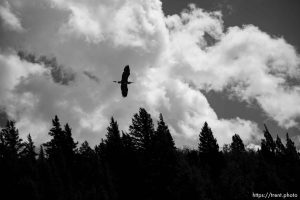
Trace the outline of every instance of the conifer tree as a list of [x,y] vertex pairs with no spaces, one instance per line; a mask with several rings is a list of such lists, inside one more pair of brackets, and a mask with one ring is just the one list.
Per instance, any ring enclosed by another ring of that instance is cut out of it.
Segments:
[[19,134],[18,130],[15,126],[15,122],[13,121],[8,120],[6,126],[1,130],[0,135],[1,143],[1,150],[3,155],[0,156],[7,156],[11,158],[12,157],[16,158],[20,156],[21,155],[24,148],[24,144],[19,136]]
[[102,138],[100,143],[98,143],[100,144],[95,146],[95,151],[96,155],[100,158],[101,156],[101,158],[105,158],[106,156],[106,147],[105,140]]
[[159,120],[157,123],[157,128],[154,135],[153,140],[153,150],[151,156],[151,161],[149,162],[148,174],[147,180],[149,184],[149,188],[152,188],[151,194],[153,199],[156,199],[165,197],[165,198],[170,196],[170,188],[173,183],[173,179],[176,175],[176,168],[178,167],[175,152],[176,149],[175,144],[168,127],[165,123],[162,114],[159,115]]
[[69,127],[68,123],[67,123],[64,128],[64,132],[63,130],[64,135],[64,139],[62,149],[63,147],[64,153],[64,154],[66,158],[69,162],[73,160],[76,152],[77,150],[77,146],[78,142],[74,142],[74,140],[72,136],[71,128]]
[[269,158],[274,157],[275,153],[276,144],[275,143],[266,125],[264,124],[265,129],[264,132],[264,136],[265,138],[261,140],[261,151],[263,155],[267,158]]
[[154,133],[154,127],[153,122],[151,116],[144,108],[140,108],[139,113],[134,115],[133,120],[132,118],[132,123],[129,128],[129,133],[132,138],[134,145],[137,150],[146,151],[150,150],[150,149],[152,145],[152,141]]
[[94,156],[94,152],[93,149],[92,149],[87,141],[84,141],[81,145],[79,149],[79,154],[85,158],[90,158]]
[[154,140],[156,149],[160,149],[160,151],[171,151],[175,150],[175,144],[168,127],[164,122],[162,114],[161,115],[160,113],[159,118],[157,129],[155,132]]
[[235,154],[236,154],[240,153],[245,152],[245,148],[244,144],[242,140],[238,134],[236,134],[232,136],[232,142],[230,146],[231,152]]
[[33,142],[30,134],[28,134],[27,138],[27,142],[25,142],[25,144],[24,153],[23,153],[25,157],[31,160],[31,161],[35,161],[36,159],[37,152],[36,154],[35,150],[35,147],[34,142]]
[[296,148],[293,141],[290,138],[288,132],[286,135],[286,156],[289,161],[293,161],[299,159],[299,156],[298,156]]
[[[210,127],[205,123],[199,135],[199,150],[177,149],[169,129],[160,113],[155,132],[150,114],[141,108],[138,114],[134,116],[129,134],[122,132],[121,137],[117,121],[111,118],[107,131],[106,139],[102,139],[101,143],[93,149],[86,140],[77,150],[77,144],[72,137],[72,131],[68,123],[62,128],[57,115],[52,121],[53,126],[49,132],[50,141],[40,147],[37,161],[33,162],[36,156],[34,143],[29,133],[25,143],[20,139],[19,134],[14,122],[8,121],[7,125],[0,131],[0,198],[18,199],[22,198],[51,200],[56,199],[150,199],[251,199],[253,191],[289,191],[296,193],[299,189],[297,184],[300,180],[300,161],[296,146],[287,133],[285,145],[279,135],[274,141],[266,125],[261,151],[253,150],[246,150],[243,142],[239,135],[233,135],[231,144],[223,146],[223,152],[219,152],[219,147]],[[75,154],[72,164],[66,162]],[[43,147],[46,147],[46,156]]]
[[46,147],[46,152],[49,158],[52,159],[52,158],[56,159],[56,158],[61,156],[62,152],[62,147],[64,139],[64,133],[61,127],[61,125],[58,117],[56,115],[54,119],[52,119],[52,123],[53,127],[51,128],[49,133],[48,134],[53,138],[48,142],[43,145]]
[[45,159],[44,150],[42,145],[40,145],[40,148],[38,156],[38,161],[39,161],[43,162]]
[[286,153],[286,149],[278,135],[277,134],[276,143],[276,150],[275,148],[276,155],[281,157]]
[[59,158],[63,159],[69,163],[72,161],[76,152],[77,146],[77,142],[74,142],[73,138],[72,137],[71,129],[68,124],[65,125],[64,130],[61,127],[61,125],[58,117],[56,115],[55,117],[52,121],[53,126],[50,130],[49,135],[53,138],[48,142],[43,145],[46,147],[46,152],[48,156],[51,160],[52,158],[56,159]]
[[217,141],[214,137],[210,127],[208,126],[207,122],[205,122],[203,127],[200,133],[199,138],[200,142],[198,148],[200,153],[209,154],[214,154],[219,152],[219,147],[217,143]]
[[119,153],[121,150],[122,145],[120,133],[118,126],[118,123],[115,121],[113,117],[111,119],[110,125],[111,126],[107,127],[107,133],[105,143],[107,150],[110,153],[114,153],[112,152]]
[[135,146],[133,142],[132,138],[129,134],[122,131],[122,138],[121,136],[123,151],[124,151],[123,154],[132,154],[132,153],[134,150]]

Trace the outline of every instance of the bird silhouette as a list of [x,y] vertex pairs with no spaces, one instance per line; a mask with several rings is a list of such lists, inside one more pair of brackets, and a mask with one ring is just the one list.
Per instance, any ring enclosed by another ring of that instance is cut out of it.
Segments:
[[129,65],[127,65],[124,67],[124,71],[123,72],[121,81],[112,81],[121,85],[121,89],[122,95],[124,98],[126,97],[128,93],[128,89],[127,85],[132,83],[134,82],[130,82],[129,83],[128,78],[130,74],[130,70]]

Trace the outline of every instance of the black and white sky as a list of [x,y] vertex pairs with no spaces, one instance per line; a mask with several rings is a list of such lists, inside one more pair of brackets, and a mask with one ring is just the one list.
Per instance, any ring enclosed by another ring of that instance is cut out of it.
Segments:
[[[161,112],[175,139],[177,146],[197,146],[199,133],[205,121],[210,125],[220,145],[230,142],[233,134],[237,132],[247,144],[258,144],[262,134],[263,123],[267,124],[275,137],[276,133],[283,138],[287,130],[295,141],[300,141],[300,41],[299,0],[196,0],[192,1],[154,0],[0,0],[0,121],[10,118],[16,121],[22,137],[30,133],[35,141],[41,143],[49,139],[47,135],[53,117],[57,114],[63,123],[69,123],[73,130],[74,137],[80,141],[87,140],[93,145],[98,143],[105,134],[111,115],[117,120],[121,129],[126,131],[134,113],[138,112],[139,107],[144,107],[150,112],[155,122]],[[71,77],[67,84],[59,80],[44,63],[32,63],[22,59],[16,54],[20,50],[32,53],[38,57],[43,55],[56,58],[65,79]],[[111,81],[120,79],[123,68],[128,63],[131,69],[130,80],[135,82],[129,86],[128,98],[121,97],[120,88]]]

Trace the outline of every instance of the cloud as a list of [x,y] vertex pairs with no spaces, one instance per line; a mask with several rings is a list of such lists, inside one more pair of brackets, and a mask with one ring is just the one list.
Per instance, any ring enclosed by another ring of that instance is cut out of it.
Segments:
[[12,12],[10,4],[9,5],[8,1],[4,1],[2,6],[0,3],[0,18],[2,19],[3,23],[4,26],[9,30],[15,31],[18,32],[22,32],[24,31],[24,27],[23,29],[20,19]]
[[163,70],[159,68],[154,69],[150,69],[143,81],[141,81],[145,89],[140,93],[141,97],[146,100],[146,104],[149,110],[157,117],[160,111],[165,114],[165,118],[170,124],[177,142],[180,146],[185,145],[182,141],[188,140],[190,145],[191,144],[195,147],[198,142],[198,136],[205,121],[207,122],[212,129],[220,145],[231,142],[231,138],[235,133],[239,133],[242,138],[246,141],[256,141],[260,136],[259,130],[255,122],[238,118],[230,119],[220,119],[212,108],[204,95],[199,90],[191,88],[189,84],[171,76],[167,70]]
[[83,74],[84,74],[89,78],[97,83],[100,83],[100,81],[98,77],[94,75],[90,72],[86,71],[84,71]]
[[[67,85],[53,79],[52,69],[42,62],[34,64],[20,58],[10,49],[15,43],[9,40],[6,44],[9,48],[3,48],[0,54],[0,95],[1,103],[8,115],[16,120],[21,133],[26,135],[30,132],[35,140],[43,143],[46,139],[51,120],[57,113],[63,123],[70,123],[75,138],[80,141],[87,140],[93,145],[98,143],[105,134],[111,115],[117,119],[121,129],[126,131],[134,113],[138,112],[139,107],[145,107],[156,120],[160,112],[163,114],[178,145],[197,145],[199,133],[205,121],[210,125],[219,144],[229,143],[233,134],[237,133],[248,144],[261,138],[261,133],[255,122],[239,118],[223,119],[218,116],[201,91],[206,90],[213,90],[220,92],[227,90],[241,101],[250,102],[256,100],[266,114],[283,126],[289,127],[298,125],[297,119],[300,113],[297,101],[299,97],[298,85],[292,84],[290,80],[297,80],[299,76],[299,57],[294,48],[283,39],[272,37],[252,25],[241,27],[234,27],[224,30],[221,12],[207,12],[192,5],[179,15],[165,16],[162,10],[162,3],[158,0],[141,1],[143,0],[115,1],[54,0],[41,4],[34,4],[35,0],[30,0],[26,6],[27,12],[22,16],[30,32],[24,32],[19,45],[28,50],[57,58],[57,63],[70,68],[71,74],[77,74]],[[131,70],[130,80],[135,82],[129,86],[128,98],[122,98],[119,86],[111,81],[120,79],[123,67],[129,63]],[[29,21],[33,16],[39,18],[38,22]],[[207,36],[212,40],[207,42]],[[21,5],[19,9],[25,9]]]
[[199,48],[197,42],[189,42],[200,40],[190,33],[182,37],[182,30],[187,30],[181,26],[191,26],[187,24],[173,28],[174,46],[184,47],[188,51],[184,51],[174,48],[173,54],[180,54],[176,62],[180,63],[176,68],[175,75],[183,79],[190,81],[199,88],[209,90],[222,91],[227,88],[242,101],[250,102],[256,100],[266,114],[278,122],[281,127],[289,128],[298,125],[297,118],[299,118],[300,108],[297,102],[300,96],[298,85],[294,85],[291,80],[299,80],[300,70],[300,62],[299,57],[294,47],[290,45],[282,38],[274,38],[263,32],[256,27],[252,25],[241,27],[230,27],[218,42],[214,46],[204,49]]
[[18,51],[18,55],[21,60],[24,60],[31,63],[36,64],[42,65],[50,70],[53,81],[60,84],[67,85],[71,82],[75,80],[75,73],[71,71],[73,70],[71,68],[67,68],[62,65],[59,65],[55,57],[53,58],[47,58],[47,56],[40,56],[39,58],[33,54],[22,51]]
[[154,37],[158,27],[159,29],[163,24],[163,16],[160,10],[161,6],[160,2],[155,0],[147,1],[133,0],[135,1],[102,1],[104,2],[90,1],[87,3],[84,1],[69,0],[65,1],[59,0],[52,0],[54,6],[60,9],[69,11],[68,21],[61,27],[60,32],[71,36],[82,37],[89,42],[98,43],[105,40],[110,40],[115,46],[127,46],[145,48],[155,45]]
[[18,56],[13,53],[12,54],[8,53],[9,54],[0,54],[0,64],[1,66],[0,71],[1,87],[0,91],[1,93],[1,98],[5,98],[4,92],[5,93],[7,93],[14,89],[22,80],[23,79],[33,74],[43,74],[46,70],[42,67],[40,65],[26,62],[23,62]]

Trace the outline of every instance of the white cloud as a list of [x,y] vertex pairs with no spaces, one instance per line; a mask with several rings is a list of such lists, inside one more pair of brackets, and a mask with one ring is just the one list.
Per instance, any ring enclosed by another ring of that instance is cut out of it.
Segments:
[[238,118],[232,119],[220,119],[212,108],[204,95],[199,91],[192,88],[186,83],[179,79],[175,79],[170,75],[168,71],[161,68],[155,68],[149,70],[147,73],[147,77],[143,79],[142,84],[145,89],[140,93],[149,108],[148,108],[156,117],[161,112],[165,113],[165,118],[170,124],[170,125],[175,132],[174,134],[177,139],[178,144],[183,145],[185,144],[179,140],[185,137],[184,141],[189,140],[190,144],[196,145],[198,142],[198,136],[205,121],[207,121],[209,125],[212,129],[220,145],[231,142],[231,138],[235,133],[239,133],[242,138],[247,142],[256,140],[259,134],[259,130],[256,124],[250,121]]
[[24,31],[24,27],[23,29],[20,19],[12,12],[10,4],[9,5],[8,1],[4,1],[3,5],[0,4],[0,18],[2,19],[3,23],[7,29],[19,32],[23,32]]
[[[141,107],[145,107],[156,119],[161,111],[174,135],[178,145],[197,144],[199,132],[206,120],[211,127],[220,145],[231,142],[231,136],[237,132],[246,143],[255,141],[261,135],[255,122],[240,118],[224,119],[219,117],[199,89],[222,91],[227,88],[242,101],[250,102],[255,99],[264,111],[281,125],[289,127],[298,125],[296,119],[300,116],[299,101],[299,88],[288,83],[287,79],[297,79],[299,74],[299,57],[294,48],[281,38],[273,38],[252,25],[241,27],[232,27],[224,31],[221,12],[206,12],[193,6],[182,14],[165,17],[162,11],[161,2],[157,0],[130,0],[126,1],[116,0],[92,1],[78,0],[52,0],[52,7],[46,8],[60,17],[55,18],[47,12],[47,17],[41,16],[39,23],[29,23],[30,16],[22,16],[28,23],[27,27],[34,27],[30,35],[24,34],[25,41],[22,45],[36,51],[56,56],[59,63],[71,68],[76,75],[75,81],[68,85],[61,85],[53,81],[43,66],[31,64],[18,59],[14,52],[0,54],[1,74],[0,97],[9,115],[17,120],[17,124],[23,134],[32,133],[38,141],[45,141],[51,120],[56,113],[64,123],[69,122],[73,130],[74,137],[80,141],[87,140],[95,145],[106,133],[109,118],[113,116],[118,120],[121,129],[127,130],[132,116]],[[129,94],[127,98],[121,97],[119,86],[111,81],[120,79],[123,68],[127,63],[131,66],[131,79],[136,83],[129,85]],[[84,74],[87,71],[100,79],[97,83]],[[206,33],[217,42],[210,46],[205,38]],[[37,16],[41,8],[34,5],[30,14]],[[45,26],[46,21],[47,31],[41,31]]]
[[139,0],[125,1],[115,1],[107,2],[91,1],[88,3],[84,1],[69,0],[65,1],[57,0],[52,0],[53,4],[60,9],[64,9],[70,12],[68,22],[61,27],[61,33],[76,36],[82,36],[89,42],[98,43],[105,40],[110,40],[117,46],[126,46],[146,48],[153,46],[156,42],[155,39],[157,31],[156,29],[161,27],[163,24],[163,16],[161,10],[161,4],[158,0],[143,1]]
[[[174,74],[185,80],[191,81],[198,87],[202,89],[211,89],[217,91],[221,91],[228,88],[237,96],[242,100],[249,102],[255,99],[266,114],[273,118],[282,126],[288,128],[299,124],[296,121],[300,114],[300,107],[297,102],[300,96],[299,90],[299,86],[293,86],[286,80],[291,79],[299,79],[300,71],[300,62],[299,57],[294,48],[281,38],[273,38],[261,31],[256,27],[250,25],[242,28],[236,27],[231,27],[222,37],[217,44],[205,50],[198,47],[197,43],[193,42],[184,42],[187,40],[181,38],[179,43],[177,37],[173,39],[175,46],[179,44],[188,50],[179,52],[175,47],[174,55],[180,54],[181,55],[177,61],[179,63]],[[174,30],[174,35],[180,35],[182,26]],[[195,38],[191,33],[187,37]]]
[[0,98],[2,98],[6,96],[2,93],[5,93],[10,92],[16,86],[25,78],[31,75],[32,74],[41,74],[45,72],[46,70],[42,67],[39,65],[21,61],[17,55],[13,54],[0,54],[0,78],[1,82],[0,87]]

